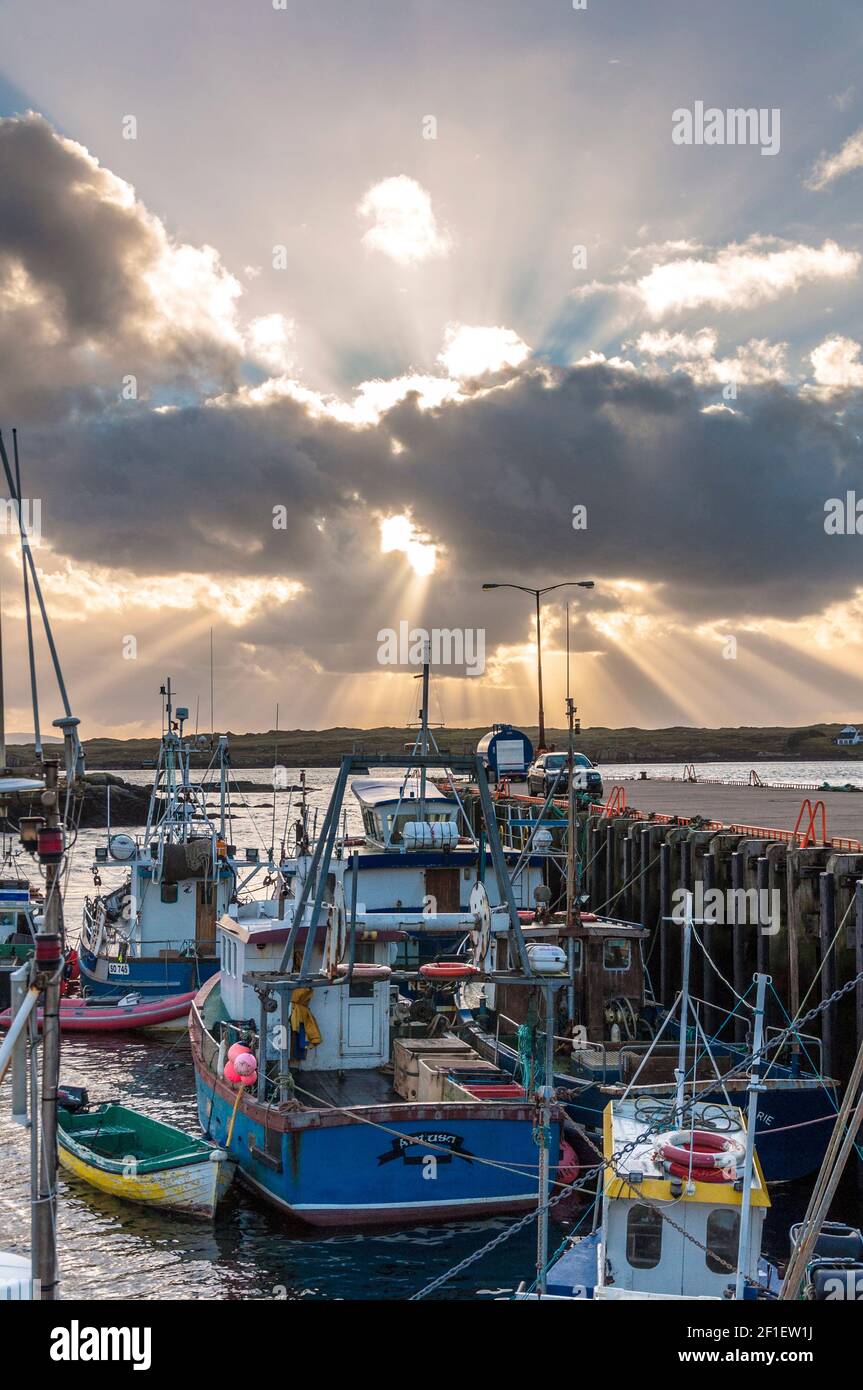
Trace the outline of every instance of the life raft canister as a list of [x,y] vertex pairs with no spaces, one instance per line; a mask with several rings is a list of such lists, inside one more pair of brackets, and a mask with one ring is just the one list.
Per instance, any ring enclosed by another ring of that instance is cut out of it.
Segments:
[[660,1151],[672,1175],[701,1182],[733,1182],[736,1177],[737,1160],[740,1155],[740,1146],[727,1135],[705,1130],[682,1130],[670,1134]]

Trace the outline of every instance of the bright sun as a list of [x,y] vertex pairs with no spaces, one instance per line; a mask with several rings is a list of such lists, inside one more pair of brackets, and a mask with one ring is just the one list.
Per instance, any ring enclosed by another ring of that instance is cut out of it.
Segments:
[[382,519],[380,523],[381,537],[381,553],[400,551],[405,554],[414,571],[418,576],[427,577],[435,571],[437,559],[437,547],[432,543],[421,539],[410,517],[401,514]]

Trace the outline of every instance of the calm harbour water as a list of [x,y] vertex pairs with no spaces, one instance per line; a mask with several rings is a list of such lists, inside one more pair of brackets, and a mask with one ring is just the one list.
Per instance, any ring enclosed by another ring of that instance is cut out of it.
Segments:
[[[290,1222],[236,1185],[212,1227],[146,1212],[96,1192],[61,1172],[58,1229],[63,1295],[70,1299],[226,1298],[230,1299],[405,1298],[512,1224],[506,1219],[446,1224],[403,1231],[316,1234]],[[198,1132],[193,1071],[185,1035],[128,1035],[110,1038],[64,1036],[61,1074],[65,1084],[86,1085],[92,1100],[120,1100],[158,1118]],[[29,1137],[10,1121],[5,1096],[0,1113],[0,1247],[23,1254],[29,1253]],[[447,1285],[438,1297],[501,1297],[533,1273],[536,1229],[532,1224]],[[296,809],[296,794],[276,792],[274,820],[270,770],[240,770],[237,777],[260,782],[262,789],[236,798],[231,838],[240,849],[280,842],[286,817]],[[66,900],[66,921],[70,939],[76,939],[84,896],[93,892],[91,869],[94,848],[105,841],[105,831],[82,830],[73,853]],[[767,1226],[767,1250],[780,1259],[786,1255],[788,1225],[802,1215],[808,1194],[806,1183],[776,1190]],[[855,763],[806,764],[788,763],[760,769],[766,780],[863,782],[863,769]],[[309,801],[322,817],[335,777],[334,769],[309,771]],[[733,779],[740,775],[736,764],[710,764],[709,777]],[[354,798],[348,796],[348,829],[360,830]],[[120,873],[102,867],[104,889],[120,882]],[[608,779],[634,768],[629,765],[602,768]],[[146,785],[152,775],[144,771],[122,775]],[[553,1224],[550,1239],[554,1249],[564,1230]],[[288,769],[288,782],[297,780],[298,769]],[[681,774],[676,764],[667,773]]]

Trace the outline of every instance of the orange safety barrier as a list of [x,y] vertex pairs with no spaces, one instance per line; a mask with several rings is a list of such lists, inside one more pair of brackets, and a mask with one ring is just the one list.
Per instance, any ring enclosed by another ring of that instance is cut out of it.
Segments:
[[[813,805],[810,799],[806,798],[803,802],[795,825],[794,836],[801,834],[801,848],[810,845],[823,844],[827,843],[826,828],[826,809],[823,800],[819,800]],[[821,837],[820,842],[816,836],[816,819],[820,809]],[[808,812],[808,818],[805,829],[801,832],[801,825]]]
[[609,817],[625,813],[627,808],[626,801],[626,789],[622,786],[618,785],[611,789],[608,800],[601,808],[601,815]]

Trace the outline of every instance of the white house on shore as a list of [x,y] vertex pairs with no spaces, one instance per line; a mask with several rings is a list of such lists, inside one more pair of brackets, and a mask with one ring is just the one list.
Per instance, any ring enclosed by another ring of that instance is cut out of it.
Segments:
[[857,726],[848,725],[843,728],[835,739],[835,743],[840,746],[851,746],[863,743],[863,736]]

